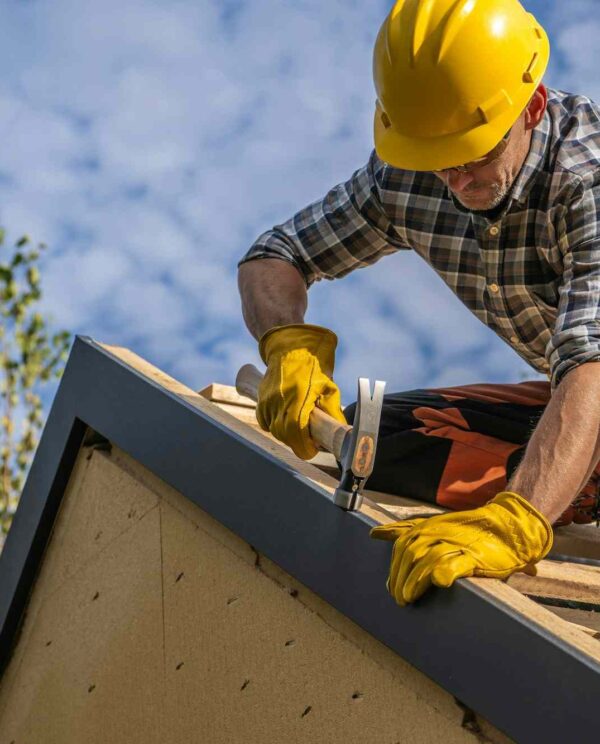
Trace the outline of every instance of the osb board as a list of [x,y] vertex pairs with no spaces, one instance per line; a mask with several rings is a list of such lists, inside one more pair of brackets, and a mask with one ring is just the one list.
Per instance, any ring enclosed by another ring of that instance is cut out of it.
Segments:
[[164,670],[162,624],[160,533],[160,514],[157,506],[137,523],[110,542],[103,550],[88,561],[79,565],[76,571],[42,601],[30,631],[21,657],[17,673],[0,687],[0,741],[4,744],[87,744],[142,741],[159,744],[164,741],[161,734],[161,706]]
[[[84,447],[73,468],[54,528],[41,565],[35,587],[25,612],[19,635],[20,640],[13,652],[12,662],[4,672],[1,690],[5,692],[10,685],[18,669],[38,612],[45,598],[86,565],[94,560],[117,537],[127,531],[149,511],[159,503],[157,495],[140,486],[137,480],[107,459],[92,457],[92,449]],[[0,693],[0,715],[4,695]]]
[[262,744],[285,742],[391,742],[478,742],[485,731],[489,741],[509,741],[490,726],[466,714],[447,693],[318,598],[176,492],[115,448],[111,454],[83,449],[31,600],[34,608],[0,688],[0,744],[79,744],[147,742],[192,742]]

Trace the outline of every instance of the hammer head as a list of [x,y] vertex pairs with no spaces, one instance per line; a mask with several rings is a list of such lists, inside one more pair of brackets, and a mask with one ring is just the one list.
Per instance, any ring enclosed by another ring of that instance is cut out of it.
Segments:
[[385,386],[385,382],[376,381],[372,395],[369,380],[365,378],[359,378],[356,412],[352,428],[346,435],[341,452],[342,475],[338,486],[334,493],[334,503],[346,510],[359,510],[363,498],[362,493],[366,480],[373,470]]

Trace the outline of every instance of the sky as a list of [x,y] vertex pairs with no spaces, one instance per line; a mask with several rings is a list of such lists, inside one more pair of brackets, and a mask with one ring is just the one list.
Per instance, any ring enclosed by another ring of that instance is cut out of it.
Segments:
[[[0,82],[0,222],[13,239],[24,233],[49,245],[42,264],[43,311],[55,327],[128,348],[196,390],[214,381],[232,384],[239,365],[259,361],[255,343],[243,324],[236,282],[236,264],[259,234],[319,197],[366,162],[371,151],[374,96],[371,74],[372,43],[391,3],[380,0],[251,0],[4,0],[0,5],[0,44],[4,68]],[[307,321],[332,328],[339,336],[336,377],[346,403],[354,399],[358,375],[387,381],[389,391],[485,381],[512,382],[538,377],[512,350],[470,314],[417,255],[402,251],[340,281],[319,283],[310,289]],[[524,2],[549,32],[553,50],[546,84],[600,100],[596,63],[600,50],[600,0]]]

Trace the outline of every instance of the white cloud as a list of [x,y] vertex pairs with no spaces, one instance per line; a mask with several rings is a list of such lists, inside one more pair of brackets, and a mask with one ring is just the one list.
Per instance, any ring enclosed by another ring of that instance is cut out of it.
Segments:
[[[45,308],[63,325],[106,342],[124,344],[198,387],[216,379],[232,379],[236,368],[249,356],[258,361],[255,344],[242,326],[234,264],[258,234],[346,178],[367,159],[370,150],[372,118],[371,45],[390,2],[365,3],[263,0],[232,5],[214,0],[157,3],[153,0],[105,0],[101,3],[54,0],[50,2],[9,3],[0,6],[0,38],[6,62],[0,82],[0,220],[15,234],[26,231],[50,245],[44,265]],[[335,328],[340,337],[338,373],[346,400],[354,395],[357,375],[385,378],[395,388],[496,379],[520,379],[525,365],[474,318],[416,256],[399,254],[345,280],[311,289],[309,319]],[[594,64],[600,43],[591,1],[550,5],[536,13],[549,30],[566,66],[552,72],[565,86],[593,94],[597,86]]]

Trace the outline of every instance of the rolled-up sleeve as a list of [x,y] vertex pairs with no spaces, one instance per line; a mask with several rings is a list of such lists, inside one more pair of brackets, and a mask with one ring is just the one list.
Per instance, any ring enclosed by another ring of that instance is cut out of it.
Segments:
[[385,166],[373,152],[367,164],[353,174],[349,180],[332,188],[322,200],[317,201],[302,209],[287,221],[260,235],[239,263],[266,258],[282,259],[296,266],[303,276],[307,286],[320,279],[334,279],[342,277],[354,270],[374,263],[384,256],[409,246],[403,243],[382,206],[381,193],[382,174]]
[[[551,369],[552,387],[556,387],[567,372],[582,364],[593,361],[600,361],[600,232],[598,222],[600,215],[600,183],[582,184],[579,190],[579,195],[565,212],[560,231],[559,246],[563,255],[563,274],[559,289],[559,300],[557,316],[553,334],[546,350],[546,357]],[[594,174],[589,178],[598,181],[598,176]]]

